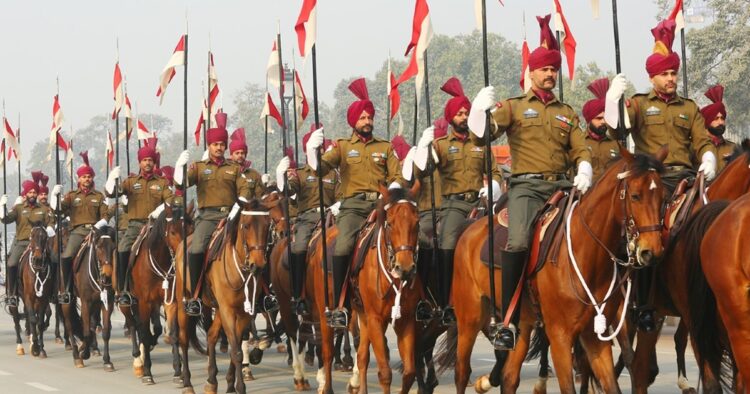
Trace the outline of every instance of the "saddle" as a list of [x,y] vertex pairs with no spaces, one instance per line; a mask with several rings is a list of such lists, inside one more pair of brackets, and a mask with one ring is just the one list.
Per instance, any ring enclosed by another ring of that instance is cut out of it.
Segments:
[[73,271],[71,272],[77,273],[80,268],[82,261],[87,249],[90,248],[91,244],[94,239],[94,233],[90,232],[84,239],[79,249],[74,258],[73,263]]
[[696,179],[692,183],[690,178],[681,180],[677,186],[670,200],[666,205],[663,216],[664,220],[664,226],[662,232],[662,241],[667,246],[676,236],[685,224],[689,217],[698,199],[702,199],[705,194],[705,180],[703,174],[700,172]]
[[145,241],[150,233],[153,226],[152,218],[150,219],[146,225],[142,227],[131,248],[131,252],[128,261],[128,272],[130,272],[130,268],[133,266],[139,252]]

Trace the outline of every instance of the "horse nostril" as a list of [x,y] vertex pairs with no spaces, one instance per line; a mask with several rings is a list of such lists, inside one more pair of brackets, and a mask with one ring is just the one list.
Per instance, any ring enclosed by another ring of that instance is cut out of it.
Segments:
[[653,258],[653,253],[651,250],[647,249],[645,250],[641,250],[640,253],[640,260],[643,265],[649,265],[651,262]]

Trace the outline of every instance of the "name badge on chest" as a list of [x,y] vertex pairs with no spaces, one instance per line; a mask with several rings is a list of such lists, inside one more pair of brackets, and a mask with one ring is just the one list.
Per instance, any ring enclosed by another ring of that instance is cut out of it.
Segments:
[[460,148],[452,145],[448,148],[448,153],[450,154],[454,154],[459,152],[460,150]]
[[133,184],[133,190],[138,190],[142,189],[142,184],[141,183],[137,183]]
[[654,106],[650,106],[646,111],[646,115],[649,116],[659,115],[661,113],[660,109]]
[[315,182],[317,181],[317,177],[313,176],[314,175],[309,175],[308,177],[307,175],[306,181],[309,183]]
[[535,118],[539,116],[539,113],[536,111],[530,108],[523,112],[524,119],[532,118]]
[[213,170],[209,169],[211,168],[206,168],[203,172],[204,175],[209,175],[213,173]]
[[351,150],[347,153],[347,157],[353,158],[354,157],[360,157],[360,152],[356,150]]

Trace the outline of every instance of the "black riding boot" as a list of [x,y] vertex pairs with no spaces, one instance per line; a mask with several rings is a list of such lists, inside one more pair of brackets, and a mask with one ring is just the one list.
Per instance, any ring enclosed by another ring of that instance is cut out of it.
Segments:
[[420,248],[418,253],[417,266],[417,270],[422,286],[424,290],[425,298],[419,301],[416,307],[415,316],[417,321],[426,321],[432,319],[434,312],[434,308],[430,305],[429,298],[429,290],[433,290],[431,285],[430,284],[430,265],[436,263],[432,261],[433,249]]
[[[521,252],[512,252],[502,251],[502,306],[500,320],[504,319],[507,312],[511,305],[512,299],[520,280],[522,276],[527,253],[525,251]],[[520,298],[519,302],[516,306],[509,325],[500,327],[494,340],[494,347],[498,350],[514,350],[516,341],[518,320],[520,315]]]
[[73,258],[67,257],[69,258],[61,258],[62,277],[60,278],[61,284],[60,288],[62,289],[58,296],[58,304],[69,304],[71,301],[70,286],[71,288],[72,277],[71,273],[72,269],[72,262]]
[[455,324],[456,320],[454,309],[450,303],[450,295],[452,283],[454,251],[454,249],[439,249],[439,260],[440,264],[438,274],[439,272],[440,277],[438,281],[440,288],[440,305],[442,309],[442,314],[441,323],[445,326],[450,326]]
[[195,290],[198,285],[204,261],[205,255],[204,253],[200,253],[196,254],[188,253],[188,260],[190,284],[190,292],[192,293],[192,297],[186,302],[185,309],[186,313],[191,316],[201,316],[202,312],[202,305],[200,299],[200,294],[197,294]]
[[18,267],[8,267],[7,271],[6,280],[6,304],[11,307],[18,307],[18,293],[17,289],[18,275]]
[[638,270],[636,273],[637,277],[637,322],[639,329],[640,329],[646,332],[650,332],[656,329],[656,324],[653,307],[650,304],[650,294],[653,271],[653,269],[649,267]]
[[346,307],[347,303],[345,299],[343,308],[338,307],[345,282],[347,272],[350,262],[350,256],[333,256],[333,268],[334,296],[333,302],[336,307],[331,313],[328,323],[331,328],[346,328],[348,325],[348,311]]
[[128,251],[124,252],[118,252],[117,271],[117,289],[118,295],[116,302],[121,306],[132,306],[132,295],[127,291],[128,275],[128,268],[130,253],[131,252]]
[[290,273],[292,285],[291,293],[292,291],[292,311],[299,315],[305,315],[309,314],[306,302],[302,299],[301,294],[304,282],[306,265],[306,253],[300,253],[298,254],[292,254],[290,264]]

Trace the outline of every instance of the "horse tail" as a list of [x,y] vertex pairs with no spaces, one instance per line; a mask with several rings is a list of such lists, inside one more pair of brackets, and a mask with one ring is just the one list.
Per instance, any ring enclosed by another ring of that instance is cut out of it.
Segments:
[[529,349],[526,356],[525,361],[531,361],[541,357],[543,353],[548,352],[550,344],[547,336],[543,326],[538,326],[535,330],[530,342]]
[[457,358],[458,332],[457,328],[455,325],[448,328],[445,334],[437,345],[437,351],[433,361],[437,367],[437,375],[439,376],[449,369],[454,369],[456,364]]
[[690,334],[693,339],[699,354],[697,355],[699,364],[705,363],[718,378],[722,386],[728,389],[731,387],[732,371],[732,365],[728,352],[723,349],[719,333],[719,318],[715,296],[707,281],[701,265],[700,248],[702,240],[706,232],[715,219],[729,204],[725,199],[707,204],[686,223],[684,230],[684,254],[687,258],[688,282],[686,286],[689,290],[688,295],[688,302],[691,317],[689,326]]
[[208,354],[205,347],[201,341],[198,337],[197,332],[198,321],[203,319],[200,317],[189,317],[188,320],[187,326],[188,340],[192,348],[198,353],[202,355],[207,356]]

